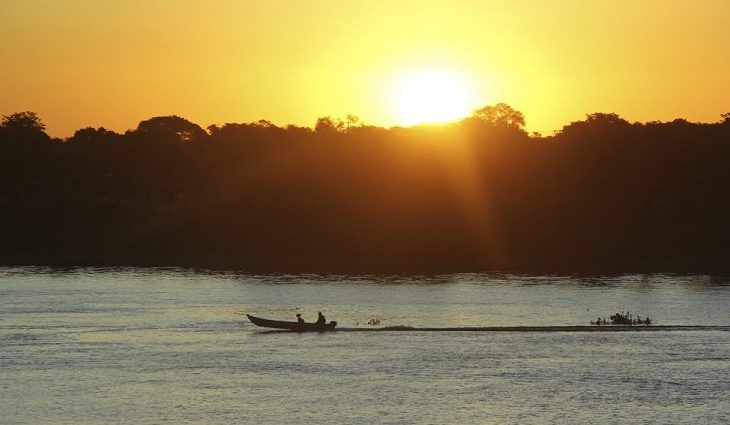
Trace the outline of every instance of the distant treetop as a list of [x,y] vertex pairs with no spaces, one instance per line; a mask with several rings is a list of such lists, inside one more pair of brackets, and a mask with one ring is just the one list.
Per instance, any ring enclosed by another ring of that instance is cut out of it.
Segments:
[[203,140],[209,135],[200,126],[188,120],[178,116],[168,116],[154,117],[140,122],[136,130],[137,134],[168,140],[184,142],[193,142]]
[[475,110],[471,118],[488,123],[489,124],[496,127],[509,127],[522,129],[525,125],[525,119],[523,113],[514,109],[506,103],[498,103],[498,104],[486,106]]
[[22,132],[33,132],[31,131],[43,132],[46,128],[42,121],[35,112],[27,111],[23,112],[18,112],[8,115],[3,115],[2,122],[0,125],[3,129]]

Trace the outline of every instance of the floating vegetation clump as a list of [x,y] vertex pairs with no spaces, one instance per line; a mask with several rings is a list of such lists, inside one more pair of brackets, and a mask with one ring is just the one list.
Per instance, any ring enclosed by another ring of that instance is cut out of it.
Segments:
[[596,321],[590,321],[591,325],[626,325],[630,326],[637,325],[652,325],[652,320],[648,316],[644,318],[638,315],[634,315],[629,312],[619,312],[621,313],[616,313],[610,316],[608,319],[599,317]]

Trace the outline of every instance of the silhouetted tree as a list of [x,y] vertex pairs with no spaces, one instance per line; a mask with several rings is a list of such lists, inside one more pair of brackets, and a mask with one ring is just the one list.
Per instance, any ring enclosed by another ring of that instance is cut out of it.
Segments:
[[587,115],[585,121],[590,124],[611,125],[624,125],[629,123],[617,114],[613,113],[592,113]]
[[8,115],[3,115],[2,123],[0,125],[4,130],[19,132],[44,132],[45,126],[35,112],[27,111],[25,112],[19,112]]
[[510,127],[522,129],[525,125],[525,119],[523,114],[504,103],[497,103],[499,104],[482,107],[474,111],[471,118],[484,122],[496,127]]
[[142,137],[167,141],[188,142],[196,142],[206,140],[209,134],[199,126],[183,118],[174,116],[168,116],[156,117],[140,122],[135,132]]
[[89,127],[77,130],[74,135],[66,140],[69,143],[107,143],[119,140],[121,135],[115,132],[102,127],[97,128]]
[[351,114],[347,114],[346,119],[345,118],[346,128],[350,129],[349,128],[361,125],[361,120],[356,116]]
[[256,124],[258,127],[265,128],[278,128],[277,126],[270,121],[263,119],[260,120],[256,122]]
[[[45,126],[35,112],[28,111],[15,113],[4,116],[0,125],[0,158],[0,162],[12,162],[14,166],[18,167],[22,166],[33,175],[37,176],[40,168],[45,165],[41,164],[52,154],[52,140],[45,132]],[[37,161],[37,164],[28,164],[29,161]]]
[[52,139],[45,133],[45,126],[35,112],[27,111],[25,112],[19,112],[8,115],[4,115],[0,124],[0,138],[11,141],[40,142],[48,142]]
[[320,133],[330,133],[343,131],[345,129],[345,125],[342,121],[328,116],[329,117],[322,117],[318,118],[314,128],[315,132]]
[[615,138],[622,134],[630,131],[631,124],[617,114],[613,113],[592,113],[586,115],[586,120],[575,121],[563,127],[556,135],[557,140],[573,140],[596,141],[603,140],[607,138]]

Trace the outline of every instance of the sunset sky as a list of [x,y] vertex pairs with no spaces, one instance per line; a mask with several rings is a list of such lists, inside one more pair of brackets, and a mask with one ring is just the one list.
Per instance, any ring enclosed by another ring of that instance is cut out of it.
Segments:
[[[730,109],[730,0],[492,1],[292,0],[256,1],[234,0],[201,1],[169,0],[1,0],[0,9],[0,114],[29,110],[39,113],[51,135],[65,138],[81,127],[102,126],[118,131],[136,127],[139,121],[154,116],[176,114],[204,126],[216,123],[270,120],[279,125],[293,124],[313,126],[317,117],[357,115],[366,123],[385,126],[414,124],[422,119],[457,117],[477,107],[504,101],[525,114],[528,130],[548,133],[591,112],[615,112],[632,121],[670,120],[680,116],[693,121],[713,122]],[[434,99],[450,110],[416,110]]]

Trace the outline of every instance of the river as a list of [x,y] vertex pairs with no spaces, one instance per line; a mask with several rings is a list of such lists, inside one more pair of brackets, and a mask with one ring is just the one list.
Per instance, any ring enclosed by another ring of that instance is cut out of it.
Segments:
[[[730,424],[730,279],[710,276],[632,275],[602,277],[465,274],[433,276],[362,276],[266,275],[182,269],[59,269],[53,268],[0,268],[0,423],[249,423],[386,424],[623,423]],[[685,325],[697,328],[646,332],[575,332],[523,331],[477,332],[436,331],[297,333],[265,332],[249,323],[244,314],[291,321],[298,312],[308,321],[315,321],[318,310],[348,329],[400,326],[426,327],[551,326],[581,325],[623,310],[650,317],[656,326]]]

